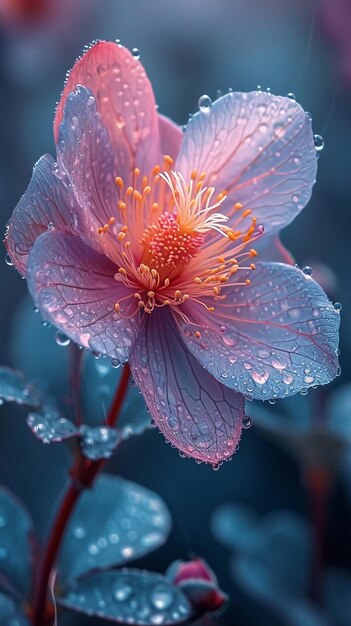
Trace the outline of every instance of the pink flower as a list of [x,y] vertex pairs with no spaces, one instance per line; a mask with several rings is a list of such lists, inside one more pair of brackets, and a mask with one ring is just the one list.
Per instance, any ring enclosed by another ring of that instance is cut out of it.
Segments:
[[194,612],[198,617],[210,612],[216,612],[223,608],[228,602],[228,597],[220,588],[216,577],[214,573],[203,559],[195,557],[189,562],[176,561],[169,567],[166,574],[175,585],[179,586],[188,598],[192,607]]
[[290,222],[309,200],[316,173],[316,157],[310,119],[295,101],[261,92],[227,94],[213,103],[203,97],[200,110],[190,121],[185,132],[157,113],[152,88],[140,63],[120,44],[101,42],[90,48],[72,69],[57,110],[54,128],[57,145],[57,163],[49,156],[42,157],[36,165],[30,185],[15,210],[7,228],[6,246],[15,266],[27,279],[31,294],[42,315],[80,345],[124,362],[128,360],[154,420],[167,438],[187,455],[215,464],[231,456],[239,442],[244,408],[244,395],[262,399],[289,396],[308,386],[328,383],[336,374],[339,316],[319,285],[297,268],[280,262],[291,259],[278,241],[278,231]]

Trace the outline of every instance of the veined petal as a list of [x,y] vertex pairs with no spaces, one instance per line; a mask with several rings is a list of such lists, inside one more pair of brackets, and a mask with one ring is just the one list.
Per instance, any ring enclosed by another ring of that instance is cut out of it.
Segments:
[[[116,172],[114,162],[115,157],[111,144],[108,133],[101,120],[101,116],[97,111],[97,103],[90,90],[78,85],[76,90],[68,95],[65,103],[63,119],[59,129],[57,149],[59,166],[62,172],[62,176],[66,176],[71,185],[77,201],[77,208],[72,219],[72,227],[79,235],[97,249],[101,248],[102,238],[98,234],[98,228],[104,226],[112,216],[116,222],[115,229],[119,226],[119,212],[117,208],[118,195],[114,180]],[[103,239],[105,245],[113,255],[113,247],[108,233]]]
[[176,165],[177,169],[187,178],[192,171],[206,172],[204,184],[215,186],[218,192],[225,190],[229,192],[228,199],[221,206],[221,211],[229,215],[234,203],[241,203],[245,209],[252,209],[254,215],[267,231],[276,232],[291,221],[308,202],[315,180],[317,164],[310,119],[299,104],[289,98],[276,96],[262,92],[230,93],[218,99],[208,112],[199,112],[189,121]]
[[70,92],[74,91],[77,85],[82,85],[91,90],[97,102],[97,109],[108,132],[115,154],[116,176],[121,176],[127,185],[133,167],[138,166],[144,174],[148,174],[160,158],[158,122],[153,91],[142,64],[125,48],[117,43],[100,41],[91,47],[75,64],[68,78],[57,109],[54,125],[54,133],[57,140],[66,100]]
[[161,149],[162,153],[171,156],[174,160],[177,158],[183,138],[183,133],[182,128],[165,116],[158,114]]
[[70,208],[75,209],[75,198],[69,191],[56,172],[54,160],[49,154],[41,157],[34,167],[32,177],[27,189],[17,205],[8,224],[5,244],[12,261],[20,273],[25,275],[28,255],[37,238],[53,226],[57,229],[70,230]]
[[249,286],[227,286],[225,299],[214,302],[215,311],[211,312],[193,303],[184,308],[185,313],[199,325],[200,338],[194,337],[194,327],[181,322],[184,339],[190,351],[209,372],[228,387],[257,399],[266,399],[288,396],[314,385],[326,384],[336,376],[338,362],[337,358],[339,315],[319,285],[297,268],[277,263],[260,263],[250,275],[251,282]]
[[114,304],[125,296],[130,295],[124,285],[114,280],[116,266],[105,256],[92,249],[77,237],[67,233],[53,232],[43,234],[37,241],[30,255],[28,265],[28,283],[30,292],[44,319],[53,324],[76,342],[87,348],[123,361],[128,358],[131,347],[138,331],[138,320],[134,317],[127,319],[122,318],[115,313]]
[[244,404],[243,397],[228,389],[212,377],[196,360],[185,347],[170,313],[163,310],[153,312],[146,320],[130,357],[130,363],[133,375],[144,396],[151,414],[157,425],[169,441],[189,456],[211,463],[217,463],[230,457],[233,453],[240,438]]

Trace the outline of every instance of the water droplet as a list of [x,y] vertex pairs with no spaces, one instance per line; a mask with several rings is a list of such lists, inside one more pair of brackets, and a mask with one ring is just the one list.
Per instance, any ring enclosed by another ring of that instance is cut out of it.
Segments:
[[86,530],[82,527],[78,527],[78,526],[74,528],[73,533],[74,537],[78,539],[82,539],[86,537]]
[[321,135],[315,134],[313,138],[316,151],[320,151],[323,150],[324,146],[324,140]]
[[220,328],[220,332],[224,333],[226,331],[226,327],[222,325]]
[[70,340],[65,334],[60,331],[57,331],[55,336],[55,340],[57,344],[58,345],[64,347],[68,346],[70,344]]
[[287,95],[288,98],[292,100],[296,101],[296,97],[294,93],[290,92]]
[[132,587],[128,584],[123,581],[117,581],[117,582],[114,588],[113,593],[114,598],[119,602],[122,602],[128,599],[131,595],[133,591]]
[[211,466],[213,471],[218,471],[220,467],[220,464],[218,463],[213,463]]
[[250,416],[245,415],[242,422],[242,425],[244,429],[248,429],[250,428],[252,424],[252,420]]
[[307,276],[312,276],[312,268],[309,266],[305,266],[302,271],[303,271],[303,273]]
[[199,110],[204,113],[208,113],[210,110],[212,106],[212,101],[210,97],[208,95],[204,94],[199,98],[198,103]]
[[7,253],[5,256],[5,263],[9,266],[13,266],[13,263],[9,254]]
[[335,302],[334,305],[334,309],[339,312],[342,310],[342,304],[339,302]]
[[161,583],[155,586],[151,593],[151,598],[150,596],[151,602],[155,608],[161,610],[165,610],[169,608],[173,601],[174,597],[172,590],[165,585]]
[[54,226],[52,222],[49,222],[47,226],[48,231],[49,230],[53,230],[54,228]]
[[115,429],[107,426],[94,427],[80,426],[80,433],[82,437],[80,443],[81,449],[86,457],[92,460],[97,460],[103,458],[109,458],[119,442],[120,438],[119,432]]
[[138,60],[139,60],[141,55],[140,56],[140,52],[138,48],[133,48],[132,50],[132,54],[135,59]]
[[111,360],[111,365],[113,368],[117,368],[120,367],[121,364],[119,360],[114,358],[112,359]]
[[257,230],[260,234],[264,233],[265,229],[263,225],[258,225]]

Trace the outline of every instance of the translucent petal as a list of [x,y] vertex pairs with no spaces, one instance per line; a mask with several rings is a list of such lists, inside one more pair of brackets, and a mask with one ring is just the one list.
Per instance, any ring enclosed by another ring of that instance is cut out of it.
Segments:
[[240,438],[244,404],[242,396],[233,392],[216,381],[193,357],[185,346],[170,314],[166,310],[156,311],[146,320],[130,359],[132,373],[144,396],[148,407],[155,422],[168,440],[187,455],[214,464],[230,457],[233,453]]
[[190,605],[185,595],[164,576],[150,572],[124,569],[120,571],[108,572],[101,572],[80,581],[70,589],[66,590],[58,600],[61,605],[86,614],[103,618],[119,623],[150,626],[161,624],[170,625],[188,621],[192,613]]
[[73,514],[65,536],[59,561],[59,574],[62,581],[66,582],[96,568],[109,568],[139,558],[163,544],[170,530],[171,522],[169,513],[164,503],[157,495],[141,486],[114,476],[102,475],[97,480],[93,488],[83,494]]
[[[248,278],[252,281],[249,286],[227,286],[224,291],[225,299],[214,303],[215,311],[211,312],[202,307],[189,304],[187,312],[201,327],[201,340],[194,337],[194,327],[187,324],[181,324],[187,346],[192,353],[209,372],[225,385],[257,399],[268,399],[292,395],[305,388],[330,382],[336,376],[338,365],[337,353],[338,343],[339,315],[319,285],[297,268],[277,263],[260,263],[255,271],[238,273],[241,282]],[[213,305],[213,299],[208,304]]]
[[21,405],[26,405],[32,407],[40,406],[41,400],[40,392],[33,385],[29,384],[22,373],[18,371],[4,366],[0,366],[0,403],[5,402],[3,401],[10,402],[11,401]]
[[[276,232],[291,221],[307,203],[310,197],[316,174],[317,163],[310,118],[296,102],[288,98],[276,96],[262,92],[240,93],[232,92],[218,99],[207,112],[198,112],[189,121],[175,168],[188,177],[193,170],[206,173],[205,184],[215,186],[217,192],[228,191],[228,200],[221,207],[221,211],[229,213],[234,203],[241,203],[246,208],[251,208],[259,223],[263,224],[267,232]],[[244,220],[239,227],[246,227]],[[248,225],[251,217],[247,217]]]
[[108,258],[89,247],[75,236],[57,232],[44,234],[37,241],[30,256],[28,267],[28,283],[31,294],[43,318],[54,325],[79,344],[92,350],[109,355],[122,361],[127,358],[138,328],[136,318],[126,319],[118,318],[113,306],[117,300],[127,294],[127,288],[113,279],[117,268]]
[[29,186],[17,205],[8,224],[5,242],[6,247],[14,264],[20,273],[25,274],[28,255],[35,241],[39,235],[51,228],[60,229],[70,229],[70,209],[75,207],[75,199],[60,178],[53,159],[49,154],[41,157],[34,167],[32,176]]
[[[31,539],[32,529],[32,523],[26,510],[20,502],[8,491],[4,488],[0,486],[0,572],[15,590],[24,596],[29,592],[31,581],[32,553]],[[1,615],[1,605],[2,601],[0,601],[0,617]]]
[[133,167],[138,166],[144,174],[148,174],[160,158],[158,122],[153,91],[142,64],[125,48],[117,43],[101,41],[92,46],[75,64],[68,78],[57,109],[54,127],[55,138],[57,139],[64,108],[69,93],[74,91],[77,85],[82,85],[91,90],[97,104],[97,109],[101,117],[102,123],[108,131],[115,155],[115,176],[121,176],[127,186]]
[[183,132],[180,126],[176,125],[172,120],[160,114],[158,116],[161,146],[161,150],[163,154],[172,156],[171,157],[175,160],[177,157],[183,138]]
[[[115,368],[107,358],[102,358],[97,359],[90,353],[86,353],[84,357],[84,367],[82,379],[82,394],[83,410],[85,421],[89,424],[97,426],[104,422],[109,407],[112,401],[122,373],[123,367]],[[122,439],[127,439],[131,436],[141,434],[147,429],[151,427],[151,419],[146,407],[144,398],[136,386],[130,385],[129,389],[116,425],[119,434]]]
[[62,177],[66,176],[76,200],[76,209],[72,214],[72,229],[95,248],[101,250],[102,237],[98,234],[98,228],[104,225],[111,217],[115,217],[117,233],[119,213],[117,209],[118,194],[115,179],[117,172],[114,161],[115,156],[108,133],[102,122],[101,117],[97,111],[97,104],[90,90],[78,85],[76,90],[68,95],[65,106],[63,119],[60,126],[57,149],[59,165]]

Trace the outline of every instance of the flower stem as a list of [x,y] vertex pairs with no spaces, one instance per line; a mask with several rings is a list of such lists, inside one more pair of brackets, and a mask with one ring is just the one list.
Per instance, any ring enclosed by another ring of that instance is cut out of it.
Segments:
[[[32,622],[34,626],[45,626],[47,622],[47,599],[49,586],[52,573],[66,528],[78,499],[85,488],[91,487],[96,477],[103,467],[106,461],[102,459],[97,461],[90,461],[79,455],[76,462],[70,471],[71,479],[56,516],[47,544],[38,578],[37,592],[35,598]],[[119,413],[126,395],[130,374],[129,364],[125,364],[124,369],[107,417],[107,425],[114,426],[118,418]]]

